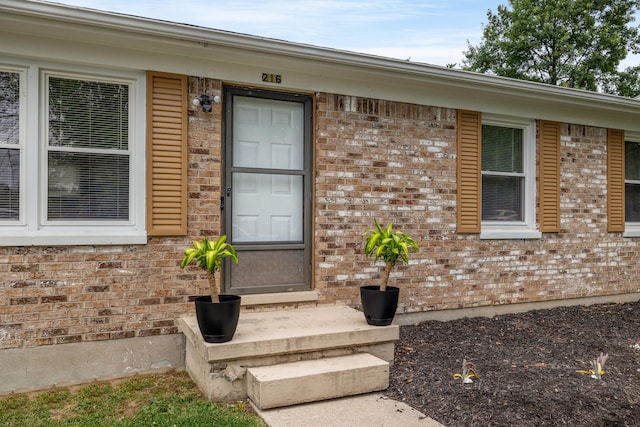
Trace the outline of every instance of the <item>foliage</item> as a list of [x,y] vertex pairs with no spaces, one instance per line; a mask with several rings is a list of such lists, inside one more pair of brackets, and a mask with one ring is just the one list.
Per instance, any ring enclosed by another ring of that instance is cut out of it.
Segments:
[[604,82],[604,91],[608,93],[613,93],[621,96],[632,97],[638,97],[640,94],[640,66],[633,67],[630,67],[611,76]]
[[[629,51],[636,53],[640,45],[640,36],[637,27],[630,25],[640,4],[640,0],[509,0],[509,6],[499,5],[495,14],[487,10],[488,23],[483,27],[483,38],[478,46],[468,45],[468,51],[464,52],[463,69],[549,84],[595,91],[601,89],[616,93],[619,74],[618,67]],[[629,96],[635,95],[622,87],[619,94]],[[620,83],[628,82],[624,78]]]
[[473,383],[473,378],[480,378],[476,371],[474,363],[466,360],[465,358],[462,363],[462,374],[458,373],[454,374],[453,376],[455,380],[461,379],[463,384],[468,384]]
[[98,382],[76,388],[56,388],[39,393],[21,394],[14,394],[0,398],[0,424],[4,427],[16,427],[29,426],[34,427],[79,426],[112,427],[157,426],[217,426],[260,427],[265,425],[260,418],[251,413],[244,403],[226,404],[209,402],[203,397],[185,372],[171,372],[163,374],[141,375],[114,382]]
[[221,235],[218,240],[212,243],[206,236],[201,242],[193,241],[193,247],[189,248],[184,251],[184,257],[179,266],[184,269],[191,261],[195,259],[199,267],[208,273],[211,295],[214,302],[218,300],[219,290],[215,278],[215,272],[221,269],[223,259],[227,257],[231,257],[237,265],[238,261],[236,252],[234,248],[231,244],[226,243],[227,235]]
[[413,249],[417,254],[418,250],[418,245],[415,240],[405,233],[401,231],[393,231],[391,222],[383,229],[376,218],[375,220],[376,228],[366,231],[364,235],[367,239],[365,247],[365,254],[368,256],[375,256],[374,263],[381,259],[386,263],[382,285],[379,290],[385,291],[388,283],[391,270],[398,260],[408,263],[409,249]]
[[593,379],[602,379],[602,377],[605,373],[604,368],[605,364],[608,359],[608,354],[601,352],[599,356],[594,360],[590,361],[590,366],[591,364],[592,369],[588,370],[577,370],[576,372],[590,375]]

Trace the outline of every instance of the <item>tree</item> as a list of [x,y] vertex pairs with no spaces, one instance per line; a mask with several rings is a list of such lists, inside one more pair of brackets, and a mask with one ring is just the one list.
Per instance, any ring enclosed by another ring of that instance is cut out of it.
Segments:
[[[637,53],[640,48],[639,28],[630,24],[635,20],[633,16],[640,6],[640,0],[509,0],[509,6],[499,5],[496,14],[487,11],[488,23],[483,26],[483,38],[478,46],[468,45],[469,50],[464,52],[463,69],[549,84],[595,91],[603,89],[617,94],[617,84],[625,84],[627,90],[634,86],[632,74],[623,78],[618,71],[619,64],[630,52]],[[625,92],[625,96],[634,96],[634,93]]]

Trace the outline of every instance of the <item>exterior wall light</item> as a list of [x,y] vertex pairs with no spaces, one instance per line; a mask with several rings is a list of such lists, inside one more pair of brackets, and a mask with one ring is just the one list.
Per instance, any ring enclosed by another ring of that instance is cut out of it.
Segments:
[[216,103],[216,104],[220,103],[220,95],[210,96],[203,93],[200,97],[196,98],[192,101],[193,105],[197,106],[201,106],[204,112],[212,112],[212,103]]

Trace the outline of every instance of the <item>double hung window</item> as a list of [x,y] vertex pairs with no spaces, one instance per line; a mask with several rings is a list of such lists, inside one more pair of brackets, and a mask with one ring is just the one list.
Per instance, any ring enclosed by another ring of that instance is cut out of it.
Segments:
[[134,119],[140,106],[140,78],[115,76],[100,77],[86,73],[65,73],[44,70],[35,66],[26,66],[21,69],[0,68],[0,179],[0,234],[8,245],[144,243],[145,239],[144,226],[144,165],[140,163],[145,141],[142,126],[136,126]]
[[482,226],[481,237],[486,238],[536,238],[540,236],[535,224],[535,127],[533,121],[485,115],[482,124],[482,156],[481,160],[482,180],[482,199],[481,210]]
[[640,235],[640,137],[637,140],[625,142],[625,153],[624,157],[625,171],[625,229],[627,233],[633,233],[633,235]]

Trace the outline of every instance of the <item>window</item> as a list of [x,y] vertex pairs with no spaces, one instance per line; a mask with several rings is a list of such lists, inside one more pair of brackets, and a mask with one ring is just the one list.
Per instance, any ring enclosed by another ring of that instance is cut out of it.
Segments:
[[48,82],[47,211],[47,220],[78,221],[103,220],[129,220],[129,188],[128,111],[129,98],[128,85],[53,77],[49,77]]
[[9,221],[14,222],[20,220],[20,160],[21,156],[20,135],[21,113],[20,90],[21,73],[12,71],[0,71],[0,221]]
[[53,244],[97,244],[146,243],[144,228],[144,166],[141,162],[144,146],[143,126],[136,126],[137,108],[142,108],[143,85],[139,81],[143,77],[97,76],[87,73],[64,73],[47,71],[35,66],[26,66],[21,70],[0,69],[0,112],[0,152],[0,232],[6,245]]
[[503,117],[484,115],[482,123],[481,184],[482,189],[481,216],[482,221],[481,238],[540,238],[540,233],[535,226],[535,127],[533,121]]
[[640,138],[637,138],[637,141],[625,141],[624,165],[625,169],[625,187],[624,191],[625,207],[625,235],[640,235]]

